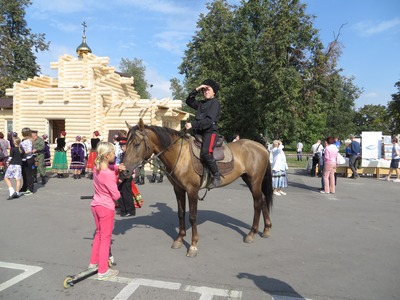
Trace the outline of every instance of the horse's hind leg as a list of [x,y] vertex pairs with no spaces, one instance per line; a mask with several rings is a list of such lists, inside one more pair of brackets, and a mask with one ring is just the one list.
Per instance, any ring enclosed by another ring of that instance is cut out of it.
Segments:
[[253,183],[245,173],[242,177],[242,178],[245,182],[249,188],[252,193],[253,199],[253,206],[254,210],[253,223],[250,231],[244,239],[245,244],[246,243],[253,243],[255,239],[254,240],[254,235],[258,233],[260,217],[263,206],[264,200],[263,202],[263,197],[261,189],[261,183],[257,181],[259,179],[257,179]]
[[265,196],[263,195],[264,200],[263,203],[262,212],[264,220],[264,230],[261,236],[264,238],[268,238],[270,236],[270,232],[272,225],[272,223],[270,219],[270,210],[266,203]]
[[182,247],[183,243],[183,239],[186,235],[185,217],[186,207],[186,191],[174,186],[174,190],[176,197],[178,209],[179,229],[178,237],[176,238],[171,247],[173,249],[178,249]]

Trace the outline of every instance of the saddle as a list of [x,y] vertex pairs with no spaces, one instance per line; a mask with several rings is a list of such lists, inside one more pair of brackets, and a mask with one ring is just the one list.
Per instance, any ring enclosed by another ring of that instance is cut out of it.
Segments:
[[[222,136],[218,136],[215,147],[213,153],[213,155],[216,161],[220,161],[224,160],[224,149],[223,144],[224,146],[225,138]],[[203,136],[195,134],[197,135],[194,135],[194,145],[199,149],[201,149],[202,141]]]
[[[211,177],[208,169],[204,167],[200,159],[200,153],[202,141],[202,136],[195,135],[195,137],[191,136],[189,138],[190,154],[191,152],[192,164],[194,169],[197,174],[202,177],[202,183],[200,188],[205,188],[209,185]],[[224,143],[225,140],[222,136],[217,139],[216,147],[214,149],[213,155],[217,162],[218,168],[222,176],[226,175],[232,172],[234,165],[234,159],[231,150],[228,145]]]

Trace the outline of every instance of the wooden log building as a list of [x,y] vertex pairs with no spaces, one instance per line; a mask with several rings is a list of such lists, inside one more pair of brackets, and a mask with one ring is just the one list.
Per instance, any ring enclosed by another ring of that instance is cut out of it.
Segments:
[[84,34],[82,43],[77,49],[77,57],[66,54],[60,57],[58,62],[52,62],[50,66],[59,72],[57,78],[42,75],[19,82],[15,82],[12,88],[6,89],[6,95],[13,98],[4,99],[0,100],[0,130],[7,136],[7,132],[14,131],[20,133],[22,128],[27,127],[38,131],[40,135],[47,133],[52,144],[64,129],[67,133],[67,140],[72,141],[78,135],[92,137],[92,133],[97,130],[103,137],[111,141],[114,134],[126,128],[125,120],[131,124],[136,124],[141,117],[145,124],[163,126],[179,130],[181,122],[189,117],[188,113],[181,110],[183,101],[166,98],[161,100],[153,99],[141,99],[133,86],[134,78],[125,76],[109,65],[109,57],[99,57],[91,53],[91,49],[86,45],[86,38]]

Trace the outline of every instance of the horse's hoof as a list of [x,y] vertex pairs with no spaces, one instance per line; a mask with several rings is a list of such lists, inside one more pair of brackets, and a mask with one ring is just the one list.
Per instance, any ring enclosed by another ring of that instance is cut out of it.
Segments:
[[245,239],[244,240],[245,243],[253,243],[255,240],[253,236],[247,235]]
[[180,249],[182,247],[183,243],[179,241],[174,241],[171,247],[173,249]]
[[267,231],[263,232],[264,233],[260,236],[263,238],[267,238],[271,236],[269,235],[271,235],[269,231]]
[[197,251],[198,253],[197,247],[191,246],[190,246],[189,250],[187,252],[186,256],[192,258],[196,257],[197,255]]

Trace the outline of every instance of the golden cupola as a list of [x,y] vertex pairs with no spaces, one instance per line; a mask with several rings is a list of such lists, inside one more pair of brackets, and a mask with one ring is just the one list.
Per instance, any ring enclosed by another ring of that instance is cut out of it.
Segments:
[[79,58],[82,58],[83,56],[83,54],[92,53],[92,52],[91,48],[87,45],[86,40],[86,29],[87,25],[86,25],[85,21],[82,23],[83,29],[82,43],[77,47],[76,52],[77,53]]

